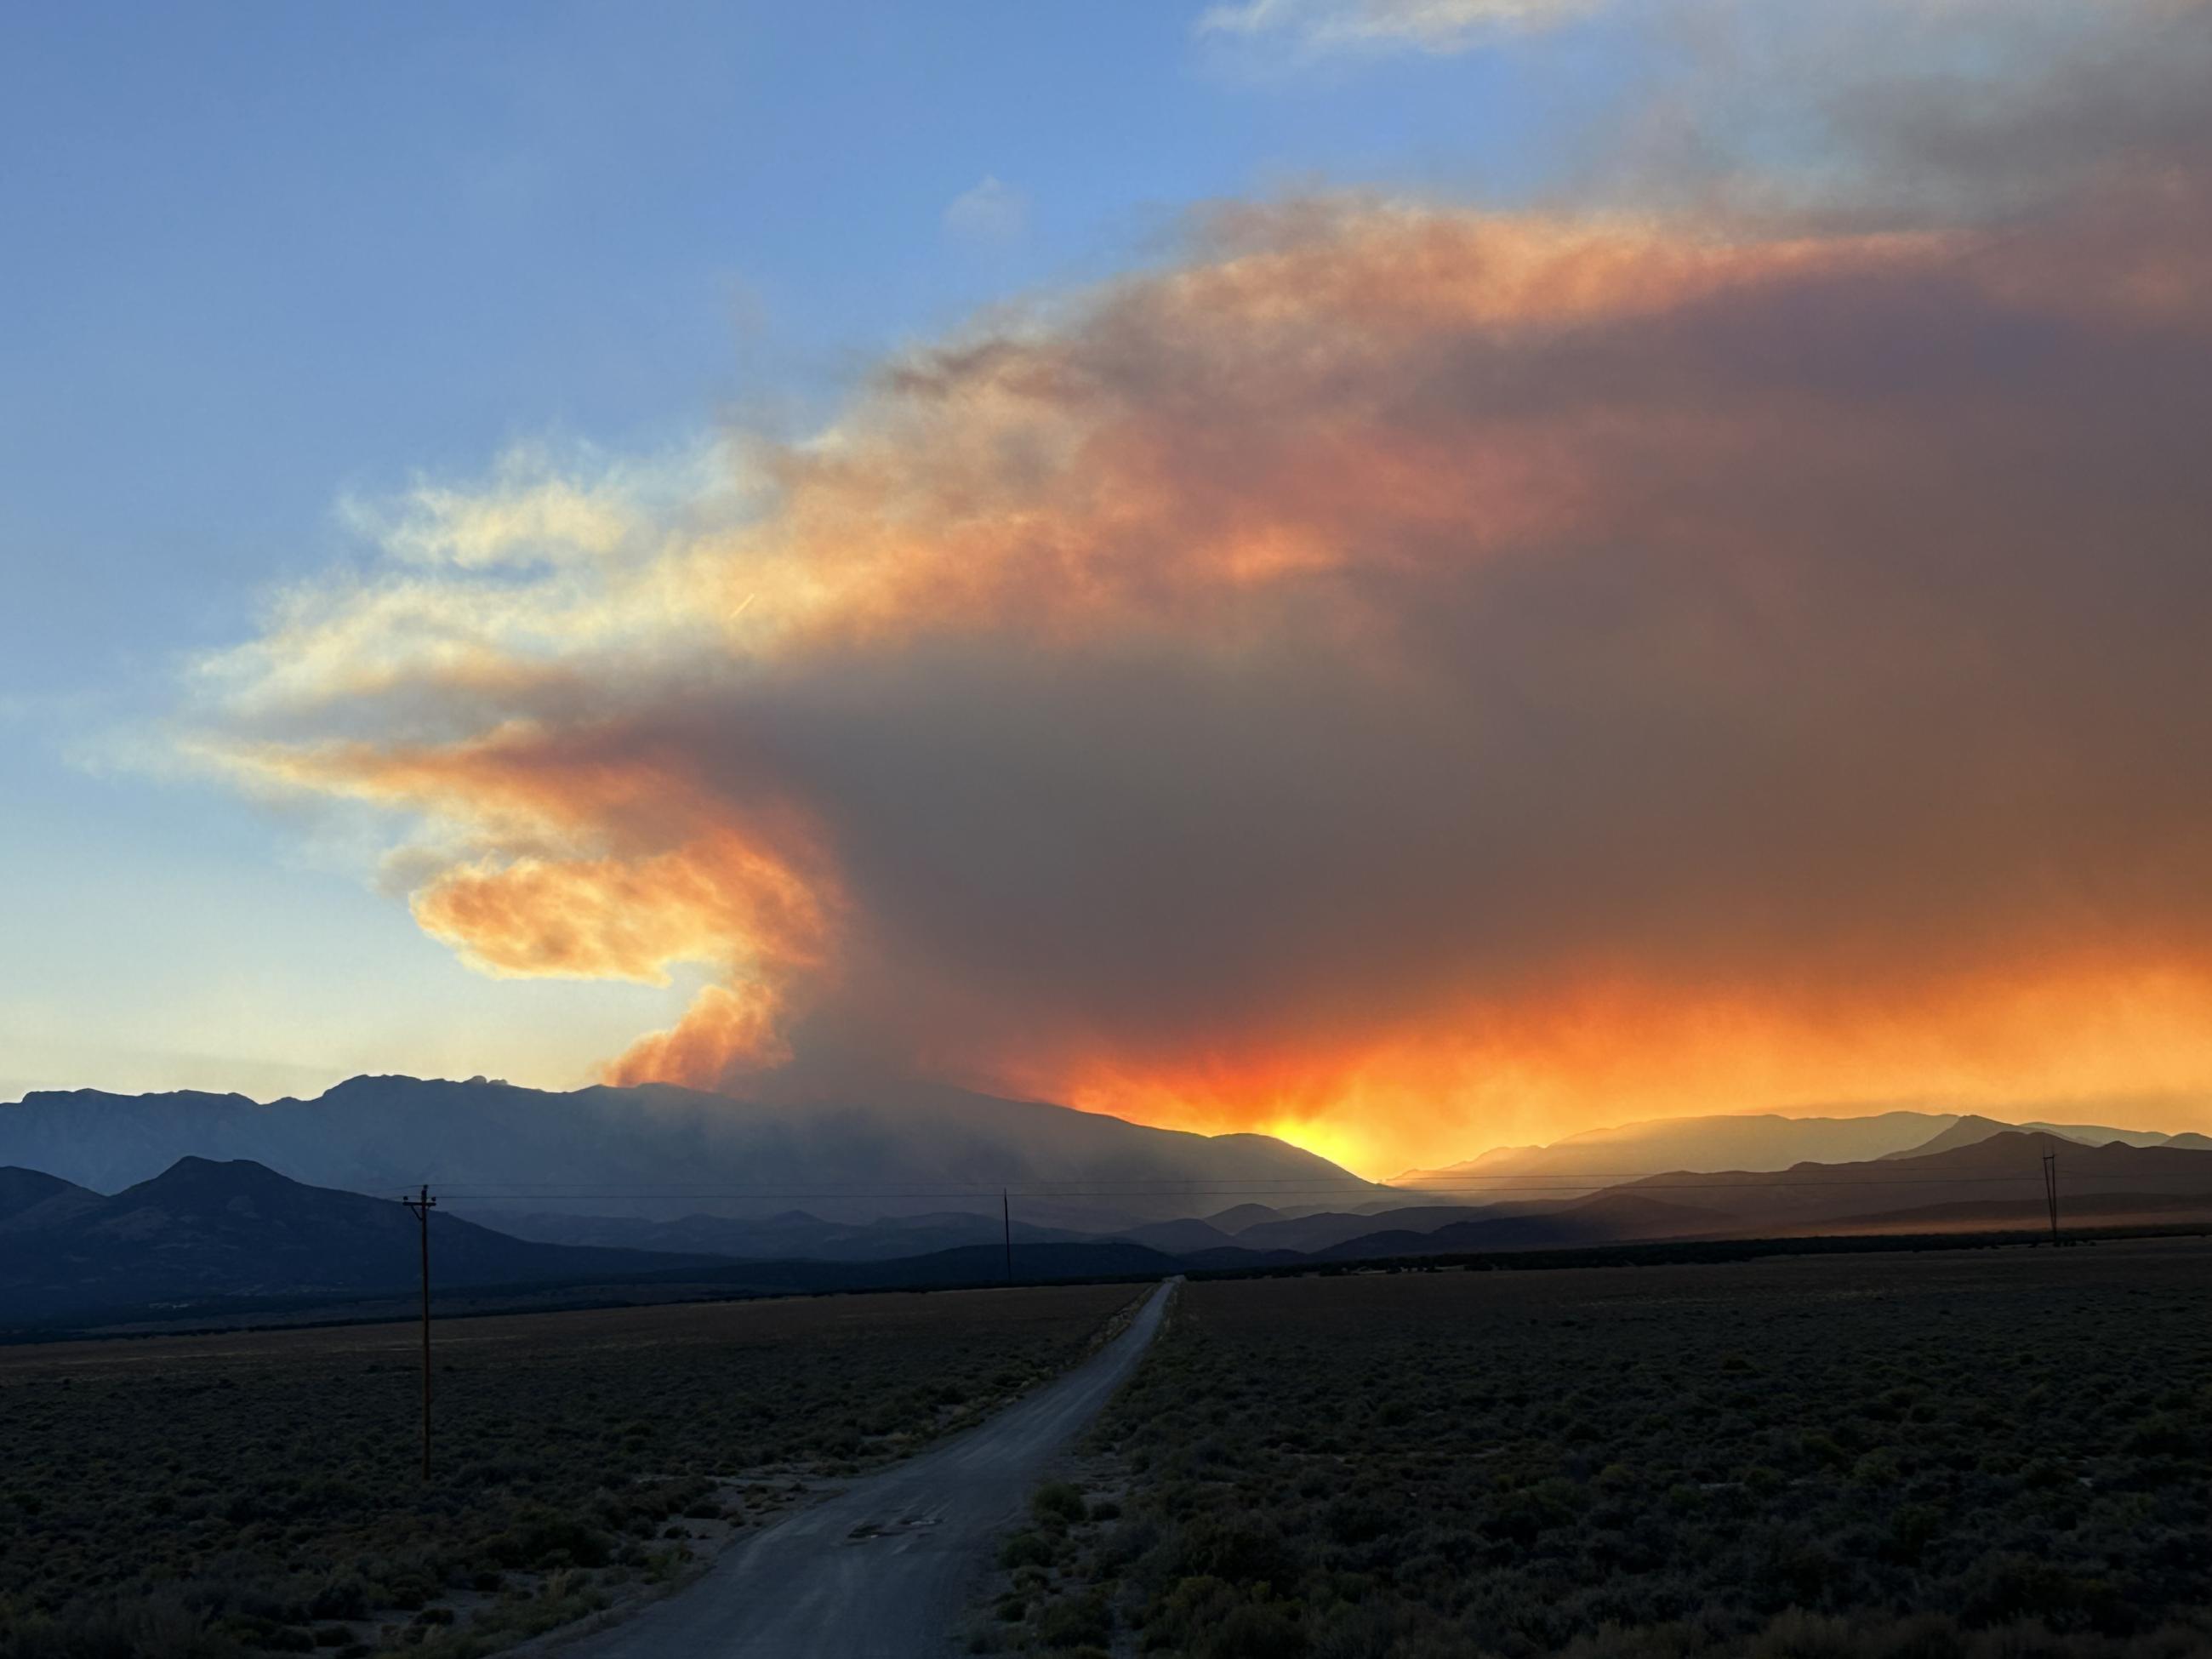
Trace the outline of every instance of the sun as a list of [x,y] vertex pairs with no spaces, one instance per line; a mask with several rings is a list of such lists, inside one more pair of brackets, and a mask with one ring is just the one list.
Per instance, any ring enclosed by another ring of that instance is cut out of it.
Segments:
[[1364,1166],[1375,1154],[1367,1139],[1355,1126],[1307,1119],[1277,1117],[1262,1127],[1261,1131],[1370,1179],[1379,1178]]

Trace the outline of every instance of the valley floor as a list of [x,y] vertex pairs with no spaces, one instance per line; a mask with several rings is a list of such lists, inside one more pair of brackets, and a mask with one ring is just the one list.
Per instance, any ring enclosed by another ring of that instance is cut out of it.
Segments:
[[1032,1527],[1007,1542],[995,1602],[977,1613],[971,1650],[1153,1654],[1200,1659],[1441,1659],[1747,1654],[1763,1659],[2212,1654],[2212,1245],[2196,1239],[1525,1273],[1442,1271],[1192,1283],[1150,1358],[1096,1431],[1088,1492],[1041,1492]]
[[8,1424],[10,1466],[0,1476],[0,1659],[206,1659],[315,1649],[356,1655],[399,1645],[453,1659],[564,1625],[681,1574],[693,1558],[759,1528],[817,1492],[976,1422],[1085,1357],[1150,1287],[1113,1285],[805,1298],[441,1322],[435,1327],[434,1480],[420,1479],[418,1329],[411,1324],[0,1348],[0,1420]]

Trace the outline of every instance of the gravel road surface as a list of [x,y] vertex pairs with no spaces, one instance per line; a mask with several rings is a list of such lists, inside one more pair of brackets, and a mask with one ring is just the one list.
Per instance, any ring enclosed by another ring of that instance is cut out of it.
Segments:
[[1121,1334],[1078,1367],[965,1433],[788,1516],[732,1547],[692,1585],[612,1627],[560,1645],[562,1659],[720,1659],[723,1655],[767,1659],[939,1659],[949,1653],[997,1536],[1022,1516],[1028,1496],[1133,1368],[1157,1332],[1173,1282],[1162,1284]]

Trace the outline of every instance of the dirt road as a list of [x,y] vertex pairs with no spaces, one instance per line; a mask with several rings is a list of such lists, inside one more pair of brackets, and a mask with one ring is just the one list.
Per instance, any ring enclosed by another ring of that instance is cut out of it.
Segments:
[[611,1629],[561,1645],[562,1659],[720,1659],[721,1656],[775,1656],[777,1659],[934,1659],[951,1652],[957,1628],[996,1536],[1019,1517],[1030,1492],[1129,1373],[1155,1334],[1173,1283],[1154,1292],[1124,1332],[1081,1365],[966,1433],[783,1520],[730,1551],[697,1583]]

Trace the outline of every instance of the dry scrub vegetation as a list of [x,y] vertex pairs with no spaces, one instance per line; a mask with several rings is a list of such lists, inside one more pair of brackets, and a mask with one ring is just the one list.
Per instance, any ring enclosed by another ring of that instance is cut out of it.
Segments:
[[2212,1653],[2212,1254],[2198,1241],[1536,1273],[1427,1272],[1189,1285],[1168,1332],[1095,1433],[1091,1491],[1054,1490],[1004,1549],[999,1599],[976,1620],[974,1650],[1188,1656],[1189,1659],[1338,1659],[1747,1655],[1761,1659],[1908,1659]]
[[0,1656],[7,1659],[218,1659],[268,1652],[364,1653],[394,1645],[458,1659],[567,1622],[680,1569],[695,1550],[769,1514],[810,1476],[851,1472],[970,1422],[1077,1358],[1138,1292],[1131,1286],[1074,1286],[1007,1291],[868,1296],[454,1321],[436,1329],[436,1479],[426,1489],[419,1478],[417,1334],[407,1326],[0,1349],[0,1407],[11,1456],[0,1476]]

